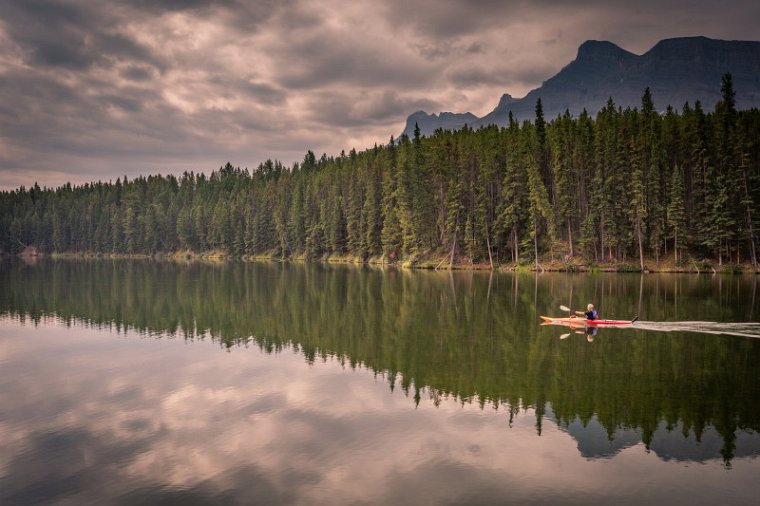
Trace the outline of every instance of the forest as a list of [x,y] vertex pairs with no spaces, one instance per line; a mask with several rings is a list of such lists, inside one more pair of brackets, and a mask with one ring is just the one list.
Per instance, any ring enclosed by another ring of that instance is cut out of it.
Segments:
[[209,174],[155,175],[49,188],[38,186],[0,192],[0,251],[12,255],[32,246],[43,252],[136,255],[215,252],[234,257],[300,258],[311,261],[335,257],[423,266],[476,264],[488,267],[525,265],[541,268],[541,263],[629,264],[636,269],[666,261],[679,265],[705,260],[722,265],[749,263],[757,270],[757,231],[760,226],[760,110],[737,110],[731,75],[726,73],[721,84],[722,100],[708,113],[699,102],[658,110],[649,89],[644,90],[640,107],[621,109],[610,99],[594,118],[585,111],[576,117],[567,113],[546,121],[539,98],[534,121],[518,124],[510,115],[509,126],[435,132],[431,137],[404,136],[366,150],[318,157],[311,151],[291,167],[270,159],[251,171],[228,164]]

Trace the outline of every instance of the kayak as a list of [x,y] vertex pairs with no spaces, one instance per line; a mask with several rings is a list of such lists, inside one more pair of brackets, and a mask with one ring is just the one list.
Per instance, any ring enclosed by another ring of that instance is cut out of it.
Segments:
[[613,325],[615,326],[630,325],[637,319],[631,320],[606,320],[604,319],[588,320],[586,318],[573,316],[567,317],[555,317],[541,316],[540,318],[544,320],[545,324],[565,325],[574,326],[604,326]]

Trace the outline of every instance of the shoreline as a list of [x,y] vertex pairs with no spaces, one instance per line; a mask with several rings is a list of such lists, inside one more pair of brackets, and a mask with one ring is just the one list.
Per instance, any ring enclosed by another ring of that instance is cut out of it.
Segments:
[[422,260],[388,261],[383,257],[372,257],[365,259],[357,256],[343,255],[330,255],[314,259],[308,259],[302,255],[282,258],[272,254],[250,255],[235,256],[219,251],[198,253],[190,251],[179,251],[174,253],[137,254],[73,252],[27,255],[0,255],[0,257],[16,257],[28,263],[35,263],[44,259],[63,260],[158,260],[185,263],[201,262],[206,263],[224,263],[232,261],[253,262],[273,262],[366,265],[421,270],[438,270],[519,272],[624,273],[742,274],[760,274],[760,269],[756,269],[749,263],[738,264],[730,263],[720,265],[710,260],[694,260],[678,265],[671,261],[656,263],[646,260],[643,272],[638,265],[623,262],[617,263],[613,262],[596,264],[586,262],[580,258],[574,258],[569,262],[559,262],[546,259],[538,264],[515,264],[511,263],[494,265],[492,270],[489,263],[458,262],[450,265],[447,257],[435,258],[427,258]]

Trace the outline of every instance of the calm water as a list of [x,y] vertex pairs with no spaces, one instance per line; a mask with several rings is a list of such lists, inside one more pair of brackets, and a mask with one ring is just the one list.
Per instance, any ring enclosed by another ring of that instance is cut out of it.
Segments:
[[[760,334],[756,325],[742,325],[741,336],[711,334],[716,325],[684,322],[757,322],[760,318],[760,284],[754,276],[504,274],[415,272],[367,268],[276,264],[176,265],[171,263],[98,261],[0,265],[0,504],[528,504],[756,504],[760,467]],[[603,329],[590,338],[562,327],[538,325],[539,315],[560,315],[559,304],[581,307],[594,301],[603,317],[622,319],[638,314],[650,330]]]

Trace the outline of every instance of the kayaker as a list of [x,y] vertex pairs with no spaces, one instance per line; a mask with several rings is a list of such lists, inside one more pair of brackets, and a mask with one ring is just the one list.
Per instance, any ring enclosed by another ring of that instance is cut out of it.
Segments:
[[576,311],[576,314],[580,315],[584,315],[587,320],[594,320],[598,319],[598,314],[596,310],[595,309],[593,304],[588,304],[586,312],[578,311]]

